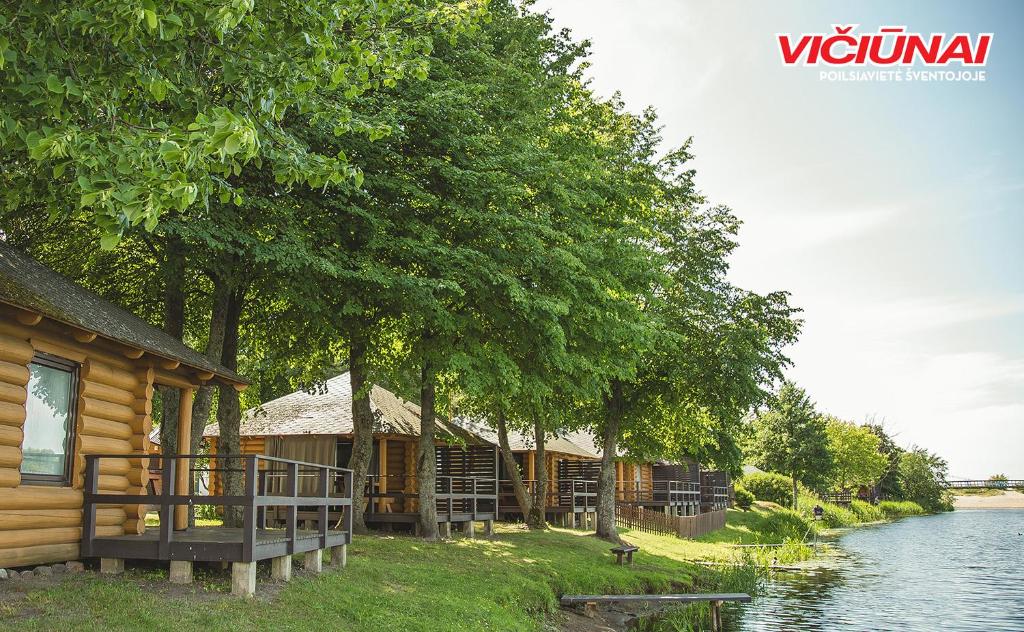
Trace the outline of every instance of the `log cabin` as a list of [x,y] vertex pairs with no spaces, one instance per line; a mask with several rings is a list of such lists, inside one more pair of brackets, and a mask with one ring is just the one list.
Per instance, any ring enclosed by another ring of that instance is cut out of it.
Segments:
[[[243,412],[240,431],[242,452],[346,468],[352,453],[353,431],[351,376],[347,372],[328,380],[315,392],[297,391]],[[419,406],[378,385],[372,385],[369,398],[374,417],[373,450],[367,483],[362,495],[365,523],[376,527],[416,529],[418,520],[418,483],[415,464],[421,422]],[[452,522],[471,530],[473,521],[483,521],[490,527],[497,516],[497,452],[493,444],[471,431],[439,418],[435,422],[438,520],[443,533],[450,533]],[[203,433],[212,455],[216,455],[219,429],[212,423]],[[299,510],[299,523],[312,518],[308,511]],[[219,479],[215,475],[211,491],[218,494]],[[281,520],[281,515],[268,514],[269,520]]]
[[[242,388],[247,382],[234,372],[214,363],[170,335],[42,265],[18,250],[0,241],[0,567],[14,567],[77,560],[82,554],[83,529],[89,528],[95,537],[117,537],[145,532],[148,439],[154,388],[162,386],[179,390],[183,401],[191,401],[192,392],[202,384],[220,383]],[[83,517],[83,498],[89,455],[135,455],[101,460],[91,474],[98,493],[124,498],[119,504],[105,504],[94,509],[88,525]],[[191,406],[182,406],[178,440],[188,445]]]
[[[583,432],[569,432],[559,436],[549,435],[545,442],[545,460],[548,476],[546,516],[550,522],[571,525],[586,524],[596,510],[597,482],[599,478],[602,452],[593,436]],[[700,511],[700,467],[696,460],[687,457],[678,462],[641,462],[630,459],[623,455],[616,459],[616,502],[638,506],[680,516],[697,515]],[[508,433],[510,450],[526,486],[531,492],[536,484],[537,451],[535,438],[510,429]],[[522,519],[522,511],[516,500],[503,456],[499,453],[499,513],[503,520]],[[458,424],[498,446],[497,433],[485,422],[460,417]]]

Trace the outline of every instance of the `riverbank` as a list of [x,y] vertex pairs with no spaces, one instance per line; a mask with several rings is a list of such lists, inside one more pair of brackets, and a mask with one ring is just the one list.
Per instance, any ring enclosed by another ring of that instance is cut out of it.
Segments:
[[991,490],[995,493],[983,494],[964,494],[954,496],[953,504],[955,509],[1024,509],[1024,493],[1014,490]]
[[[66,630],[222,630],[253,629],[309,630],[336,629],[371,632],[399,629],[426,632],[458,630],[549,630],[562,628],[570,617],[559,609],[558,597],[563,594],[752,591],[758,578],[750,561],[757,557],[730,543],[766,542],[797,533],[803,523],[787,513],[764,508],[748,512],[729,510],[726,528],[697,541],[623,530],[622,537],[641,548],[632,566],[615,566],[608,543],[581,531],[561,529],[534,532],[512,525],[499,525],[494,537],[429,543],[413,537],[382,534],[356,537],[349,550],[349,567],[329,570],[318,576],[306,574],[296,566],[294,579],[288,584],[273,582],[261,565],[255,600],[242,600],[229,596],[230,574],[214,565],[197,567],[195,584],[180,587],[167,582],[167,565],[133,565],[120,577],[103,576],[92,572],[37,578],[0,581],[0,618],[20,631]],[[715,561],[739,566],[704,567],[696,561]],[[701,617],[698,609],[687,616]]]

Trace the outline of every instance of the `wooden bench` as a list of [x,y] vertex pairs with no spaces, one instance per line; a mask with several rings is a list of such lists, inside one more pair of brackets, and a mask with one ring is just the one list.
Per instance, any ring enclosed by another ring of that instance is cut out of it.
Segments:
[[616,555],[618,564],[623,565],[623,556],[625,555],[628,563],[632,565],[633,553],[639,550],[639,547],[628,545],[622,545],[611,548],[610,551]]
[[594,616],[600,603],[628,602],[633,603],[677,604],[683,604],[707,602],[711,603],[711,631],[716,632],[722,631],[721,606],[726,601],[747,603],[751,601],[750,595],[745,593],[724,593],[720,594],[673,594],[651,595],[563,595],[559,602],[564,606],[584,604],[584,614],[588,616]]

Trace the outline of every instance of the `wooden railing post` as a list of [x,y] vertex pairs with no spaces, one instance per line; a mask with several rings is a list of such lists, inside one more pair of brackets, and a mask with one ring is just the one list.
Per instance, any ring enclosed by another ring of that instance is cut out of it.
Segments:
[[243,562],[253,562],[256,533],[256,513],[255,500],[257,487],[258,467],[256,455],[246,455],[244,462],[245,471],[243,517],[243,533],[242,552]]
[[330,483],[328,475],[329,471],[327,467],[319,467],[318,492],[320,504],[318,510],[320,541],[320,549],[325,549],[327,545],[328,519],[329,505],[328,507]]
[[[353,504],[356,500],[353,488],[353,471],[344,471],[344,483],[350,503],[346,510],[343,506],[344,516],[344,522],[343,527],[346,534],[347,534],[346,541],[350,542],[352,538],[353,512]],[[361,498],[358,500],[361,502]]]
[[96,507],[95,503],[90,496],[98,492],[98,480],[99,470],[96,457],[86,456],[86,462],[84,478],[84,494],[82,544],[82,557],[88,557],[92,556],[93,541],[95,539]]
[[159,541],[158,548],[161,559],[169,557],[170,543],[173,537],[174,507],[171,497],[176,494],[176,459],[169,455],[163,458],[162,485],[162,490],[160,506],[160,518]]
[[[295,550],[295,545],[297,521],[297,513],[298,507],[296,502],[286,507],[286,548],[289,555],[294,554]],[[285,495],[295,499],[298,495],[298,464],[294,462],[288,462],[287,467],[286,486]]]
[[[258,483],[257,496],[265,496],[267,492],[267,472],[261,469],[258,473]],[[256,521],[258,529],[266,529],[266,506],[260,505],[257,509],[257,519]]]

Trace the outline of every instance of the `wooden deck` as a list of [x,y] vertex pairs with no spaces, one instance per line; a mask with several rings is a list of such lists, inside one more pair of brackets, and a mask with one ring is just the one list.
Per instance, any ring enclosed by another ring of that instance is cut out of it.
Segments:
[[184,531],[175,532],[165,551],[161,551],[160,534],[158,528],[153,528],[140,535],[136,534],[95,538],[92,542],[92,554],[97,557],[156,560],[191,561],[223,561],[227,562],[264,560],[289,554],[302,553],[348,544],[351,540],[348,532],[337,530],[328,530],[324,542],[320,530],[297,530],[293,540],[289,540],[286,529],[256,529],[250,560],[243,555],[244,537],[245,533],[242,528],[214,527],[194,527]]

